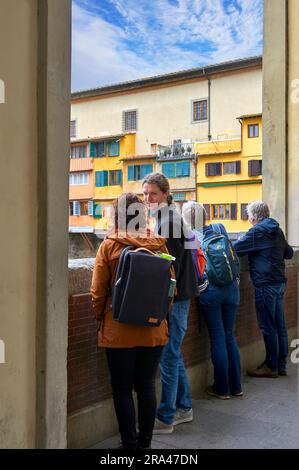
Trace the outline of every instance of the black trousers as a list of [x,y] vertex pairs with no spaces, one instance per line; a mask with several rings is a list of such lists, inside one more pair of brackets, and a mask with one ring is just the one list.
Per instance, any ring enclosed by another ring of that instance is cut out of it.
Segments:
[[[163,346],[155,347],[113,348],[106,348],[106,352],[111,379],[112,390],[115,410],[118,422],[123,447],[132,449],[149,447],[151,443],[156,411],[155,378]],[[138,404],[138,422],[139,432],[137,436],[136,428],[136,419],[135,410],[132,393],[133,389],[136,391]]]

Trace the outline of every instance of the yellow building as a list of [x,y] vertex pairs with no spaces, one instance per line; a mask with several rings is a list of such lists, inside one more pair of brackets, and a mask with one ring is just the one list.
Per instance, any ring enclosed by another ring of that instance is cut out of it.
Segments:
[[94,139],[90,144],[90,154],[93,158],[94,166],[94,201],[93,205],[94,225],[95,232],[105,232],[111,225],[111,207],[112,203],[123,191],[123,159],[134,155],[135,151],[135,133],[128,133]]
[[196,177],[197,195],[197,200],[204,204],[210,222],[223,222],[227,230],[232,233],[244,232],[250,228],[246,212],[246,206],[251,200],[262,199],[262,114],[244,115],[237,118],[241,125],[241,139],[226,139],[195,143],[195,151],[197,155],[197,173]]

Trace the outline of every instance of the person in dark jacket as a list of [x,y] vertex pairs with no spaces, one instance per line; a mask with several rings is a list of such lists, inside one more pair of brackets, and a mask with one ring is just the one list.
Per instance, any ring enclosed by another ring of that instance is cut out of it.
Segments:
[[285,266],[284,259],[291,259],[293,255],[293,250],[286,241],[284,234],[277,221],[270,217],[270,213],[267,204],[261,201],[255,201],[246,206],[250,222],[253,226],[242,238],[234,243],[235,250],[239,256],[248,255],[250,270],[250,275],[255,288],[255,303],[258,323],[263,336],[266,353],[265,361],[256,368],[248,370],[248,375],[255,377],[272,377],[285,376],[288,352],[288,338],[284,313],[284,294],[286,285]]
[[150,173],[143,181],[143,191],[145,201],[156,220],[155,231],[166,238],[166,242],[169,253],[175,257],[174,265],[177,284],[177,294],[169,318],[169,341],[163,350],[160,362],[160,373],[162,385],[162,395],[153,434],[168,434],[173,432],[175,425],[193,420],[192,400],[186,372],[181,353],[181,346],[187,330],[190,303],[190,299],[196,296],[198,291],[196,275],[188,239],[196,239],[185,226],[172,201],[168,179],[162,173]]

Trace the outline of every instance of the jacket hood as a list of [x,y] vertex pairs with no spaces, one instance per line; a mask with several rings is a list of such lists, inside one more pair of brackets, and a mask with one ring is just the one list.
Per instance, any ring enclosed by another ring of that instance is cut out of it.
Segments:
[[264,235],[265,235],[272,238],[272,237],[276,236],[277,233],[279,228],[279,223],[275,220],[271,218],[268,218],[264,219],[255,226],[255,227],[258,231],[262,231]]
[[131,234],[127,232],[117,232],[113,230],[108,233],[106,238],[114,240],[126,246],[133,245],[133,246],[146,248],[152,250],[158,250],[165,246],[166,240],[165,238],[152,232],[151,230],[147,229],[146,231],[138,233],[138,236]]

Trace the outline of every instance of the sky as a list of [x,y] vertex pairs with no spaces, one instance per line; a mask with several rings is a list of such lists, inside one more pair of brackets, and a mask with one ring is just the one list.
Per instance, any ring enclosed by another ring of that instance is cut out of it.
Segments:
[[121,82],[173,72],[262,54],[263,0],[72,0],[72,91],[84,90]]

